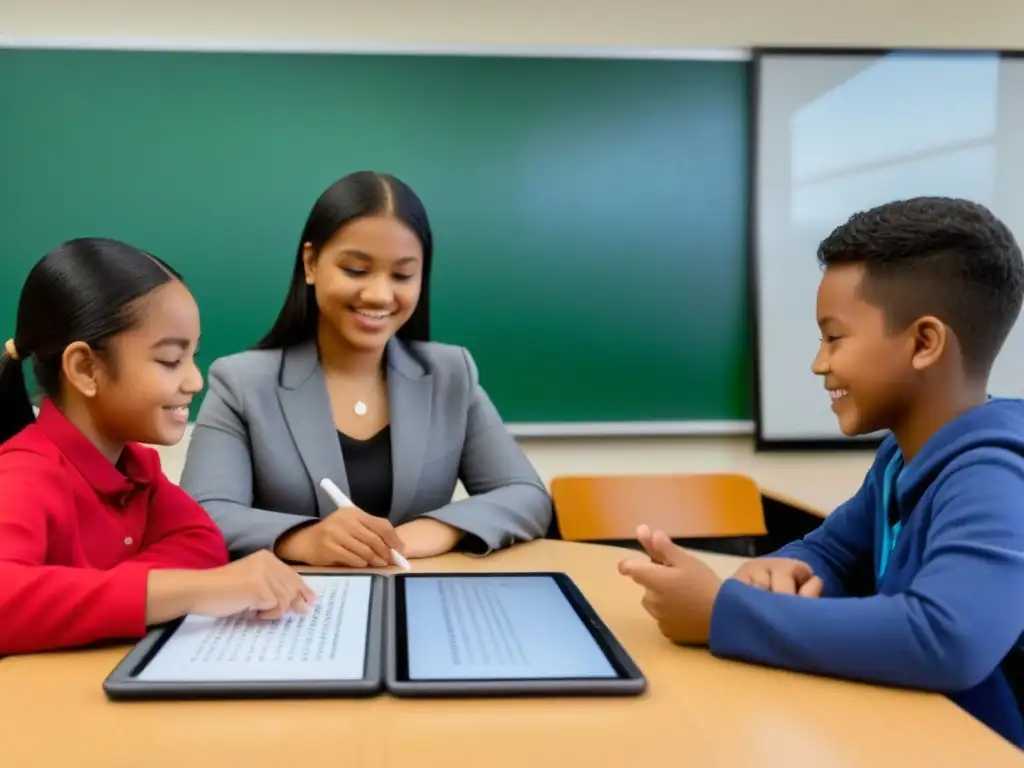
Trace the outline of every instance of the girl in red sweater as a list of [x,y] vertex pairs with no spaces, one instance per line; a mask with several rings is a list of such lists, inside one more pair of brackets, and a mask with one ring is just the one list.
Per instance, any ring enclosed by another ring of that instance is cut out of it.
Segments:
[[[115,240],[81,239],[62,244],[33,267],[20,294],[15,335],[6,342],[0,369],[0,655],[66,648],[103,640],[140,638],[149,627],[193,612],[218,617],[250,609],[271,620],[290,610],[305,612],[315,596],[296,573],[266,550],[229,564],[224,538],[204,510],[161,472],[157,451],[139,444],[174,445],[184,436],[192,396],[201,390],[203,379],[193,360],[200,334],[197,305],[177,273],[157,258]],[[22,369],[28,361],[43,397],[37,417],[30,403]]]

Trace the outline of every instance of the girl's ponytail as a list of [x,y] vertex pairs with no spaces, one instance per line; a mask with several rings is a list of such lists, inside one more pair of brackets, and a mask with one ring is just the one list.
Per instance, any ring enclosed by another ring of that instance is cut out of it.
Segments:
[[35,415],[28,394],[24,377],[22,356],[13,339],[6,342],[4,353],[0,360],[0,443],[5,442],[34,421]]

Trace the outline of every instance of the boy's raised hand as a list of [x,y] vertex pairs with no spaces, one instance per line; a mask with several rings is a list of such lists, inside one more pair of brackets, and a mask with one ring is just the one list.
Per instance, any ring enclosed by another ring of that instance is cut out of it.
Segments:
[[723,581],[707,565],[671,542],[668,536],[660,531],[653,532],[646,526],[640,526],[637,533],[639,541],[651,559],[633,558],[622,561],[619,566],[620,573],[629,577],[646,590],[641,604],[657,622],[662,633],[675,643],[700,645],[707,644],[713,605]]
[[813,598],[821,597],[823,590],[823,582],[819,577],[815,576],[811,567],[805,563],[794,559],[765,557],[751,560],[738,569],[732,577],[749,585],[777,593]]

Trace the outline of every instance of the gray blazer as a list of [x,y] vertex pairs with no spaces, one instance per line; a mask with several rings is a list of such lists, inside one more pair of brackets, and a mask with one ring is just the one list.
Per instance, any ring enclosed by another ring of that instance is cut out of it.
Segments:
[[[231,554],[237,557],[272,546],[282,534],[296,526],[330,514],[336,507],[318,486],[323,477],[331,478],[347,495],[350,489],[316,345],[310,343],[286,350],[248,351],[216,360],[209,370],[208,387],[188,448],[180,485],[208,511],[225,535]],[[478,537],[490,551],[545,535],[553,513],[549,494],[478,381],[477,369],[467,349],[434,343],[405,344],[393,339],[387,349],[389,407],[392,436],[393,492],[389,520],[395,525],[426,515]],[[460,478],[471,497],[452,503],[453,492]]]

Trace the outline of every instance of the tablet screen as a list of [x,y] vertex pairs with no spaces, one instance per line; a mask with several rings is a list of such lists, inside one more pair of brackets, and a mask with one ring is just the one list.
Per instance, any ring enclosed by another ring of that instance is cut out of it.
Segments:
[[592,679],[620,677],[598,642],[552,575],[541,574],[508,576],[418,576],[404,579],[406,654],[409,680]]
[[318,596],[317,602],[306,615],[289,614],[278,620],[262,620],[244,614],[218,619],[193,615],[187,616],[137,675],[135,679],[153,682],[189,682],[335,680],[358,680],[364,677],[372,582],[369,575],[326,576],[304,575],[304,579]]

